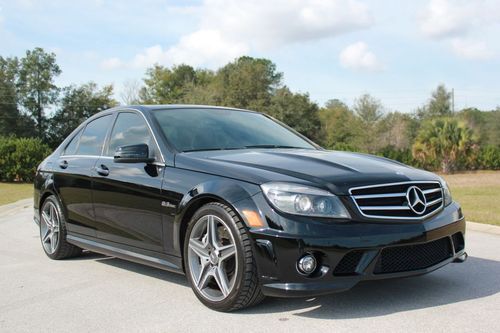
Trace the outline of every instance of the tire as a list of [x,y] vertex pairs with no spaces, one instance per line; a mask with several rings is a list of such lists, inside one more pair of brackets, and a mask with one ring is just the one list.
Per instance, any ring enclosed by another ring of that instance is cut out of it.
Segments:
[[[194,215],[188,225],[184,242],[183,257],[187,277],[195,294],[202,303],[213,310],[228,312],[259,304],[264,298],[259,283],[257,269],[249,236],[245,227],[236,213],[229,207],[221,203],[213,202],[202,206]],[[213,234],[217,235],[215,243],[211,237]],[[209,226],[217,232],[209,232]],[[234,249],[234,254],[230,255],[232,252],[231,245]]]
[[67,242],[66,239],[67,232],[66,227],[66,221],[58,199],[53,194],[45,199],[40,210],[40,238],[43,250],[49,258],[56,260],[64,259],[81,255],[82,249]]

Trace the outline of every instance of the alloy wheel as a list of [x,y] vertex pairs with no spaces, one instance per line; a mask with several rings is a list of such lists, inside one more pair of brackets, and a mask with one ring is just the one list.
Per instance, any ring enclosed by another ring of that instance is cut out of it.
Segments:
[[60,220],[58,212],[56,207],[54,203],[50,201],[46,201],[42,209],[41,216],[40,231],[42,244],[45,251],[49,254],[53,254],[56,250],[59,242],[60,226]]
[[191,277],[194,285],[200,294],[208,300],[217,302],[223,300],[230,294],[234,287],[237,276],[238,267],[237,250],[235,240],[230,228],[222,219],[214,215],[205,215],[200,218],[193,227],[189,238],[188,251],[188,261]]

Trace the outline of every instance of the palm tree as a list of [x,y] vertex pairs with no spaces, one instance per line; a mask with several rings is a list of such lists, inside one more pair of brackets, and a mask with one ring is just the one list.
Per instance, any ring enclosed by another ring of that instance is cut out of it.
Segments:
[[437,162],[441,165],[441,171],[444,173],[449,173],[453,171],[456,166],[458,158],[462,155],[467,155],[471,153],[475,145],[475,141],[471,129],[466,126],[465,123],[449,118],[438,118],[427,122],[423,125],[418,134],[415,142],[412,148],[413,157],[427,165]]

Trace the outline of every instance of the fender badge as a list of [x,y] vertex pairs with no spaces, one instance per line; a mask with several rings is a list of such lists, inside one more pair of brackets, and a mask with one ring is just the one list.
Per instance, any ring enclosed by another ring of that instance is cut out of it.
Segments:
[[162,207],[172,208],[176,208],[176,205],[173,204],[167,201],[162,201],[161,204]]

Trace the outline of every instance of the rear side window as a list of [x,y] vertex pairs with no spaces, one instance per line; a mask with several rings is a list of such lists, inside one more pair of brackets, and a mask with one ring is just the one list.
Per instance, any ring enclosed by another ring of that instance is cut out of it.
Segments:
[[135,113],[126,112],[124,113],[120,113],[117,118],[111,134],[106,156],[113,156],[117,148],[121,146],[146,143],[152,150],[153,146],[152,137],[145,121],[142,116]]
[[94,120],[88,123],[83,132],[80,138],[80,142],[77,153],[79,155],[100,155],[107,131],[110,125],[110,122],[112,118],[111,115],[107,115]]
[[78,147],[79,139],[80,135],[82,131],[80,130],[71,140],[69,144],[66,147],[64,151],[63,155],[72,155],[76,154],[76,151]]

